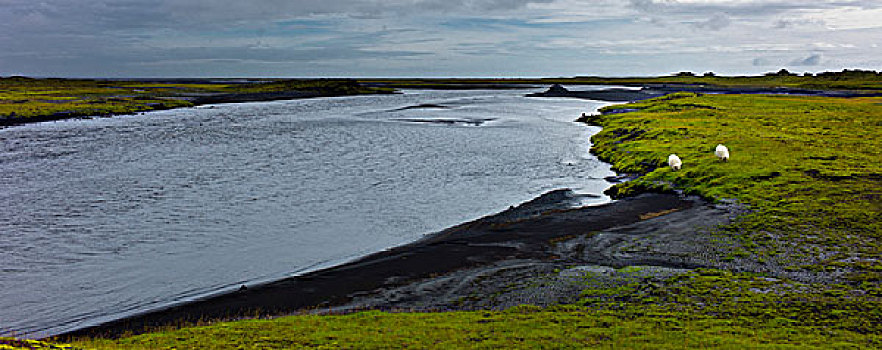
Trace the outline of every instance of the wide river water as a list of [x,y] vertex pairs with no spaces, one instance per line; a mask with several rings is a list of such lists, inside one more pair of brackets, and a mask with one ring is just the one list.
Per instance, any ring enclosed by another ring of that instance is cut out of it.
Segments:
[[[363,96],[220,105],[155,112],[142,115],[33,124],[0,129],[0,335],[35,337],[50,335],[205,296],[327,267],[416,239],[441,229],[506,209],[554,189],[571,188],[579,193],[599,194],[610,185],[603,178],[613,174],[608,166],[589,154],[589,136],[598,129],[572,122],[583,112],[591,112],[606,103],[573,99],[524,98],[532,90],[406,91],[401,95]],[[608,197],[585,197],[583,205],[609,201]]]

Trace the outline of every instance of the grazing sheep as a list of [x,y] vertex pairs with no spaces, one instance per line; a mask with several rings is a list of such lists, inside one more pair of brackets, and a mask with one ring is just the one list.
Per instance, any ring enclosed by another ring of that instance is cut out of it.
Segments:
[[682,162],[680,158],[675,154],[671,154],[668,158],[668,163],[672,169],[673,170],[675,171],[680,170],[682,166]]
[[728,161],[730,156],[729,151],[727,147],[719,143],[716,147],[715,151],[715,155],[720,159],[724,161]]

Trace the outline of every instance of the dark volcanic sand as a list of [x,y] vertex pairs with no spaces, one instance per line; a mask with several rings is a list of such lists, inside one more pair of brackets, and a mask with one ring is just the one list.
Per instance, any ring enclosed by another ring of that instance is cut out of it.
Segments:
[[491,298],[468,298],[475,295],[486,295],[534,278],[543,278],[554,269],[575,264],[592,265],[584,268],[601,270],[632,265],[650,265],[663,275],[679,269],[718,265],[717,257],[701,228],[727,222],[734,214],[736,206],[715,206],[698,199],[669,194],[646,194],[595,207],[567,209],[575,198],[569,190],[557,190],[501,213],[450,228],[408,245],[377,253],[348,264],[241,290],[64,334],[62,338],[82,336],[117,336],[126,332],[138,333],[154,327],[190,323],[197,321],[235,319],[246,317],[284,315],[308,310],[343,311],[367,308],[438,310],[488,308],[502,308],[525,303],[543,305],[571,301],[584,286],[567,282],[566,272],[553,288],[522,288]]

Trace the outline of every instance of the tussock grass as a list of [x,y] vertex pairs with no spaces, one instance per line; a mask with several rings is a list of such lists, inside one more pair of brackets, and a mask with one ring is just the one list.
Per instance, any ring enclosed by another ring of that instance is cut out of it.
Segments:
[[26,349],[31,350],[72,350],[77,349],[69,344],[60,344],[47,342],[36,340],[32,340],[18,339],[6,337],[0,337],[0,350],[22,350]]
[[[638,103],[606,107],[603,112],[613,112],[617,109],[639,109],[634,112],[593,116],[589,122],[605,128],[591,139],[594,143],[592,151],[619,171],[642,174],[637,180],[617,185],[609,191],[610,195],[621,197],[645,191],[668,191],[677,189],[713,200],[733,200],[748,205],[753,212],[725,230],[742,241],[749,253],[761,258],[782,254],[779,250],[790,250],[780,260],[803,264],[792,268],[819,269],[836,269],[854,279],[879,282],[881,269],[878,259],[882,254],[882,106],[882,98],[837,98],[776,95],[703,95],[680,93]],[[713,152],[718,142],[730,147],[731,159],[727,162],[718,161]],[[666,164],[666,156],[676,152],[683,160],[683,170],[673,172]]]
[[[709,348],[734,349],[755,348],[759,349],[814,348],[857,348],[867,346],[866,336],[845,330],[827,330],[795,326],[782,327],[780,319],[751,325],[727,319],[696,315],[692,317],[675,317],[663,312],[627,313],[611,311],[585,311],[570,307],[542,309],[530,307],[520,307],[501,312],[392,313],[372,311],[346,315],[320,316],[293,316],[270,320],[252,320],[224,323],[142,335],[116,340],[95,340],[73,344],[84,348],[107,349],[257,349],[324,348],[377,349],[402,348],[480,348],[484,349],[603,348],[656,349]],[[878,334],[873,337],[878,343]]]

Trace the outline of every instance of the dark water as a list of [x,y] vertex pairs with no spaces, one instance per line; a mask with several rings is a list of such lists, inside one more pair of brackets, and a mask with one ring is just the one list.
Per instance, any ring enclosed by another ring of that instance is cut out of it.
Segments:
[[[610,185],[601,179],[611,174],[609,167],[588,154],[591,128],[571,122],[582,112],[591,112],[601,103],[568,99],[529,99],[520,96],[530,91],[413,91],[398,96],[367,96],[224,105],[157,112],[139,116],[33,124],[0,130],[0,335],[44,336],[207,295],[324,267],[417,239],[424,234],[499,211],[559,187],[597,194]],[[609,200],[604,198],[586,198],[585,205]]]

